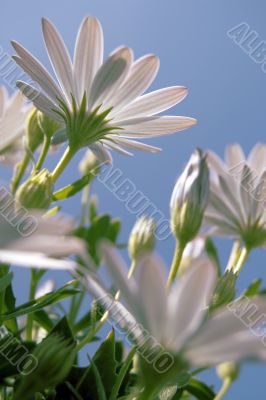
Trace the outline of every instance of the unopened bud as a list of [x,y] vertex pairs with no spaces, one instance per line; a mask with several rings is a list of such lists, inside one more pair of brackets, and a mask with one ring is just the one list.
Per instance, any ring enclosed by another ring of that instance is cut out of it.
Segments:
[[231,381],[235,381],[238,377],[240,370],[239,366],[237,364],[230,362],[226,362],[219,365],[218,366],[216,370],[219,377],[223,380],[230,379]]
[[27,128],[26,133],[26,146],[31,152],[35,152],[36,149],[40,146],[43,141],[44,137],[43,133],[39,125],[38,120],[38,111],[37,109],[33,109],[33,110],[29,116]]
[[156,225],[153,219],[148,217],[142,216],[136,222],[131,232],[129,239],[128,248],[129,254],[132,260],[137,260],[143,253],[152,251],[155,246],[155,233]]
[[50,174],[45,168],[43,170],[29,177],[29,179],[20,186],[16,194],[16,201],[22,206],[28,209],[47,209],[52,201],[53,187],[53,182]]
[[53,138],[51,137],[63,127],[56,121],[49,117],[45,114],[39,111],[38,112],[37,117],[39,126],[44,135],[50,138]]
[[205,210],[207,206],[209,195],[209,173],[206,161],[206,156],[202,154],[202,150],[196,150],[192,155],[180,178],[178,179],[172,194],[170,205],[172,231],[179,241],[185,244],[189,242],[195,238],[199,231],[201,226]]
[[82,175],[86,175],[90,173],[92,173],[96,175],[100,170],[100,163],[98,159],[93,153],[91,150],[87,150],[84,156],[80,162],[79,165],[79,169]]

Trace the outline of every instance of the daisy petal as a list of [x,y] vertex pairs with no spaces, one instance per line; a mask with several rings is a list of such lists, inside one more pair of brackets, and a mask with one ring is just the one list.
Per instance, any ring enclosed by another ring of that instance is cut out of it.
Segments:
[[107,151],[101,143],[96,143],[89,146],[90,149],[100,162],[100,163],[105,164],[111,164],[112,162],[112,157],[108,150]]
[[86,17],[82,23],[78,34],[75,48],[74,63],[74,77],[78,86],[79,100],[81,100],[85,90],[88,96],[90,88],[97,71],[101,66],[103,58],[103,34],[101,26],[98,20],[92,17]]
[[7,97],[7,92],[5,87],[3,86],[1,86],[0,89],[0,118],[2,117],[5,109],[5,104]]
[[131,117],[150,116],[160,113],[172,107],[180,102],[187,96],[188,90],[184,87],[169,87],[152,92],[142,96],[133,102],[120,112],[114,114],[116,119],[127,119]]
[[72,63],[68,51],[62,38],[58,31],[50,21],[44,18],[42,20],[43,33],[46,47],[49,58],[61,87],[69,101],[71,104],[71,94],[75,96],[76,92],[73,80],[73,72]]
[[232,168],[240,164],[245,160],[245,156],[242,149],[240,145],[236,144],[231,145],[227,146],[225,156],[225,160],[228,167],[228,169]]
[[19,57],[13,55],[13,58],[17,63],[35,82],[41,86],[42,90],[46,92],[49,97],[54,101],[58,98],[63,98],[62,93],[58,86],[52,78],[48,71],[42,65],[34,56],[18,43],[12,40],[12,44]]
[[[204,317],[206,311],[203,309],[208,305],[213,292],[216,279],[216,272],[214,266],[206,259],[200,259],[184,274],[176,288],[173,288],[169,299],[169,321],[170,321],[168,329],[169,345],[172,349],[178,351],[182,345],[184,341],[190,337],[200,325]],[[184,303],[185,307],[179,305]]]
[[113,142],[124,148],[149,152],[153,153],[157,153],[161,151],[161,149],[157,147],[148,145],[147,144],[132,140],[128,140],[123,138],[119,138],[115,139],[116,138],[112,137]]
[[112,106],[121,109],[139,96],[143,94],[144,92],[150,85],[155,78],[157,74],[159,67],[159,59],[154,55],[147,55],[134,62],[123,85],[120,87],[118,92],[113,96],[112,101]]

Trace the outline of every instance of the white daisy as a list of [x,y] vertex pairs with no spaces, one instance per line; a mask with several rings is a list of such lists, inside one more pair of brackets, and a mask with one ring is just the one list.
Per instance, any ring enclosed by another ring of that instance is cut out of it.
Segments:
[[10,196],[3,196],[1,192],[0,209],[0,262],[13,264],[17,266],[25,266],[37,268],[68,269],[72,269],[75,265],[74,261],[59,258],[66,257],[72,254],[78,254],[86,258],[85,244],[79,239],[71,236],[71,232],[74,228],[73,222],[68,219],[60,217],[43,217],[40,213],[34,212],[29,213],[25,208],[15,208]]
[[174,116],[156,116],[160,113],[174,106],[186,97],[188,90],[184,87],[171,87],[144,94],[156,77],[159,67],[159,59],[154,55],[150,54],[133,61],[133,51],[127,47],[121,47],[113,51],[103,63],[103,35],[101,25],[95,17],[86,17],[82,23],[77,36],[73,60],[71,60],[69,53],[61,36],[52,23],[46,19],[42,20],[43,34],[47,52],[55,74],[56,81],[36,58],[17,42],[12,42],[18,56],[13,56],[15,60],[38,85],[40,90],[20,81],[16,84],[38,109],[60,122],[64,122],[66,126],[66,137],[60,136],[60,141],[68,139],[70,147],[75,150],[88,145],[102,162],[111,161],[109,150],[116,150],[125,154],[132,154],[128,151],[135,149],[154,152],[160,149],[132,140],[164,135],[183,130],[195,124],[195,119],[186,117]]
[[210,225],[213,229],[213,233],[218,235],[231,237],[244,243],[248,249],[259,246],[265,245],[266,237],[266,145],[262,144],[257,144],[246,159],[243,149],[237,144],[227,146],[225,158],[225,162],[220,159],[216,154],[211,151],[208,152],[208,162],[211,174],[211,189],[210,202],[205,215],[206,224]]
[[14,93],[10,98],[4,86],[0,86],[0,162],[13,165],[21,158],[23,147],[23,141],[22,139],[25,133],[27,120],[32,107],[26,105],[23,95],[18,91]]
[[[174,355],[179,361],[183,359],[185,366],[194,367],[213,366],[226,361],[237,361],[252,357],[265,359],[266,352],[260,336],[253,333],[256,331],[250,329],[227,307],[221,308],[212,315],[208,317],[207,308],[212,296],[216,281],[216,274],[214,266],[205,259],[198,259],[184,274],[176,286],[172,286],[170,290],[166,288],[166,267],[158,256],[147,254],[138,265],[137,272],[131,279],[127,278],[127,267],[117,252],[108,243],[101,246],[109,272],[116,287],[125,301],[126,309],[120,306],[119,319],[124,311],[129,309],[130,315],[127,310],[123,322],[130,321],[132,328],[132,321],[137,321],[140,327],[148,331],[151,337],[156,339],[164,349]],[[83,274],[82,282],[96,298],[106,300],[106,289],[90,276]],[[266,307],[266,300],[262,297],[252,299],[252,304],[256,304],[256,319],[260,313],[263,317]],[[248,310],[243,308],[243,312]]]

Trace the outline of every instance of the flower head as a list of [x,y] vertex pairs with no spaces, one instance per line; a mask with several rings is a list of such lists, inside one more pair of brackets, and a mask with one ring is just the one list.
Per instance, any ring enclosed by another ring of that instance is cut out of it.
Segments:
[[211,174],[211,187],[210,202],[205,215],[205,221],[212,229],[213,233],[222,236],[228,236],[242,242],[249,249],[266,244],[266,214],[265,210],[266,202],[266,145],[262,144],[257,144],[246,159],[243,151],[239,145],[235,144],[227,147],[226,151],[225,162],[220,159],[217,155],[210,151],[208,153],[208,162]]
[[151,218],[146,217],[142,215],[136,222],[130,234],[128,246],[128,249],[131,259],[136,260],[140,257],[143,253],[148,252],[153,250],[155,245],[155,234],[156,226],[155,221]]
[[177,181],[173,191],[170,204],[171,222],[173,232],[179,241],[185,244],[195,238],[200,229],[205,209],[208,203],[209,189],[209,173],[206,161],[206,157],[200,150],[196,150],[192,155],[182,174]]
[[15,92],[10,98],[8,95],[5,87],[1,86],[0,89],[0,161],[9,164],[15,164],[20,159],[23,148],[23,143],[22,139],[26,131],[27,122],[31,107],[27,106],[22,95],[19,91]]
[[[208,316],[208,309],[216,283],[216,271],[212,263],[207,258],[199,259],[182,275],[177,285],[166,289],[166,267],[159,257],[151,253],[144,256],[138,265],[137,274],[129,279],[127,277],[127,267],[122,259],[115,249],[105,242],[101,247],[109,273],[115,286],[119,290],[129,316],[125,313],[125,319],[121,318],[122,306],[117,314],[124,324],[128,320],[133,328],[132,321],[137,321],[140,330],[145,330],[162,345],[165,350],[171,352],[178,360],[191,367],[213,366],[228,361],[236,362],[249,357],[256,357],[265,359],[266,353],[260,335],[255,333],[256,322],[260,311],[262,316],[266,306],[266,300],[262,297],[252,298],[251,304],[242,305],[242,313],[248,312],[248,306],[256,307],[256,320],[251,330],[233,311],[233,307],[222,307],[212,314]],[[105,289],[87,274],[83,282],[97,299],[104,299]],[[128,335],[134,338],[137,342],[144,337],[137,337],[138,329]],[[238,307],[243,303],[238,302]]]
[[39,61],[17,42],[12,43],[18,55],[13,58],[39,86],[40,90],[24,82],[18,81],[18,86],[37,108],[59,122],[65,124],[66,134],[64,138],[60,134],[60,140],[68,140],[71,147],[75,149],[89,146],[94,153],[103,161],[110,160],[109,149],[116,150],[125,154],[130,154],[130,150],[136,149],[154,152],[160,150],[131,139],[153,137],[172,133],[183,130],[195,124],[194,118],[171,116],[157,116],[157,114],[163,112],[183,100],[188,90],[184,87],[170,87],[147,94],[142,95],[155,79],[159,66],[159,59],[153,55],[147,55],[133,62],[133,51],[127,47],[121,47],[113,51],[103,63],[103,35],[101,26],[98,20],[92,17],[86,17],[81,24],[76,41],[73,62],[62,38],[52,23],[44,18],[42,22],[43,34],[48,55],[56,76],[56,81],[42,65]]

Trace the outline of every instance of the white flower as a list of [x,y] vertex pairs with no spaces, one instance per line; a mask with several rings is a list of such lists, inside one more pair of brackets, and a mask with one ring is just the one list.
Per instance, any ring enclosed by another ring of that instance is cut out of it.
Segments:
[[10,98],[4,86],[0,86],[0,162],[13,165],[20,159],[23,149],[23,143],[22,138],[25,133],[27,120],[32,107],[27,106],[22,94],[18,91],[14,93]]
[[[117,252],[109,244],[105,244],[101,247],[113,282],[126,303],[126,307],[130,312],[129,316],[125,314],[124,321],[135,321],[160,343],[164,350],[178,356],[191,367],[213,366],[226,361],[237,361],[251,357],[255,357],[265,359],[266,353],[265,348],[260,337],[253,332],[227,307],[221,308],[209,317],[207,313],[207,308],[212,296],[216,281],[216,274],[214,266],[205,259],[199,260],[192,265],[180,279],[177,285],[173,286],[170,290],[166,288],[166,269],[161,259],[152,254],[146,255],[138,266],[136,276],[127,279],[127,267]],[[99,283],[89,276],[83,275],[82,281],[97,299],[104,299],[105,290]],[[266,310],[266,300],[262,297],[251,299],[256,308],[256,318]],[[119,319],[124,308],[120,307]]]
[[204,212],[208,202],[209,192],[209,173],[206,161],[206,156],[198,149],[193,152],[193,153],[183,172],[176,182],[171,198],[170,204],[171,222],[172,230],[179,241],[185,244],[194,239],[200,229]]
[[159,61],[156,56],[150,54],[133,61],[133,51],[127,47],[121,47],[113,51],[104,63],[103,60],[103,35],[101,25],[95,17],[86,17],[82,23],[77,36],[73,60],[72,61],[63,40],[53,24],[46,19],[42,21],[44,39],[48,55],[57,79],[57,83],[46,69],[41,65],[39,61],[17,42],[12,43],[18,55],[13,58],[39,86],[40,90],[19,80],[18,86],[37,108],[59,122],[66,124],[66,136],[63,140],[68,138],[70,146],[76,149],[87,146],[104,162],[110,161],[111,157],[108,150],[116,150],[125,154],[130,154],[129,150],[137,149],[147,151],[155,152],[160,149],[132,140],[169,134],[186,129],[196,123],[195,119],[186,117],[172,116],[156,116],[160,113],[172,107],[184,99],[188,90],[184,87],[170,87],[142,95],[155,79],[159,66]]
[[53,217],[43,217],[40,213],[34,212],[29,213],[23,208],[19,209],[15,209],[10,196],[3,197],[1,193],[0,208],[0,262],[13,264],[17,266],[24,266],[37,268],[66,269],[72,269],[75,265],[74,261],[59,258],[66,257],[72,254],[78,254],[86,258],[85,245],[80,239],[71,236],[71,232],[74,228],[74,223],[70,220],[61,216]]
[[225,162],[220,159],[217,155],[210,151],[208,153],[208,162],[211,174],[211,188],[210,203],[206,211],[205,217],[206,224],[210,225],[213,229],[213,233],[222,236],[227,236],[242,241],[249,248],[265,245],[266,239],[266,214],[265,210],[266,204],[266,145],[262,144],[257,144],[246,159],[243,151],[239,144],[227,146],[225,158]]

